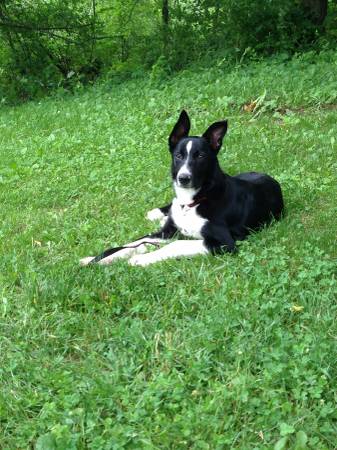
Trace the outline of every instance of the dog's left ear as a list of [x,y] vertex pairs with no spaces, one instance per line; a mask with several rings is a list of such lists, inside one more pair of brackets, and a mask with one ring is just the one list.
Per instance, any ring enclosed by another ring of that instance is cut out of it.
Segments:
[[174,127],[169,137],[169,147],[171,152],[172,152],[177,144],[182,138],[187,137],[190,129],[190,120],[188,115],[186,111],[182,109],[182,111],[177,122]]
[[223,137],[225,136],[227,129],[227,121],[225,120],[226,121],[221,121],[213,123],[206,131],[203,135],[203,136],[209,144],[212,149],[217,152],[220,150],[222,143]]

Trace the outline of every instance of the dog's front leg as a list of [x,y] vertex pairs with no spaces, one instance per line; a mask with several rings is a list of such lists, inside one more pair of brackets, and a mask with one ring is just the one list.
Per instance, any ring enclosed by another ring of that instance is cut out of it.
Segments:
[[203,240],[177,240],[163,247],[158,250],[141,255],[137,255],[132,257],[129,262],[132,265],[136,265],[145,266],[161,261],[171,258],[175,258],[183,256],[191,256],[205,254],[209,252],[205,245]]
[[[123,246],[124,248],[104,258],[104,257],[97,262],[97,264],[104,265],[108,265],[118,259],[124,258],[129,258],[134,255],[144,253],[147,251],[146,243],[155,244],[161,244],[165,242],[165,240],[159,237],[146,237],[130,243]],[[88,265],[91,261],[95,259],[95,257],[88,257],[80,259],[80,265],[84,266]]]
[[164,225],[167,218],[170,210],[171,208],[171,203],[167,205],[162,207],[153,209],[149,211],[148,212],[146,216],[148,220],[153,221],[159,221],[161,225]]
[[164,226],[157,232],[150,234],[150,235],[132,242],[128,244],[123,245],[123,248],[117,251],[115,251],[110,255],[106,254],[111,250],[109,250],[96,257],[91,256],[80,259],[80,265],[84,266],[89,265],[95,258],[98,264],[103,265],[107,265],[118,259],[125,258],[129,258],[134,255],[139,254],[145,253],[147,250],[146,244],[160,244],[164,243],[169,239],[173,237],[177,230],[171,218],[169,216],[165,222]]
[[208,222],[202,231],[202,236],[204,239],[205,245],[209,251],[213,255],[217,254],[221,254],[225,252],[233,253],[236,252],[236,248],[235,241],[228,228],[223,226],[224,225],[210,224]]
[[80,265],[85,266],[90,264],[94,259],[98,260],[97,264],[103,265],[107,265],[113,262],[118,259],[124,258],[129,258],[134,255],[139,254],[145,253],[147,250],[146,244],[161,244],[166,242],[166,240],[172,238],[177,231],[177,230],[171,218],[167,218],[163,227],[157,232],[153,233],[146,237],[139,239],[128,244],[125,244],[121,250],[115,251],[110,255],[106,255],[109,251],[109,250],[96,257],[91,256],[80,259]]

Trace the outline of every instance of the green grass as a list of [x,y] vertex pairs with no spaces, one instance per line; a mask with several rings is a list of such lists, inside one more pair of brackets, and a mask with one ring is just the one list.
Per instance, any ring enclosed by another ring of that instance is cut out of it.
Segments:
[[[162,84],[139,80],[117,85],[106,83],[73,96],[61,96],[0,111],[0,199],[1,205],[0,320],[0,449],[70,450],[75,449],[310,449],[336,449],[336,249],[336,193],[337,54],[331,53],[319,56],[307,55],[288,61],[276,59],[230,69],[220,62],[211,69],[200,68],[185,72]],[[229,128],[220,157],[223,169],[230,174],[251,170],[266,171],[282,183],[286,206],[286,218],[241,243],[238,255],[171,260],[145,268],[131,267],[123,261],[108,267],[79,268],[78,259],[142,235],[155,228],[145,220],[145,212],[171,198],[167,136],[183,107],[191,114],[193,133],[200,133],[214,120],[229,118]],[[242,105],[258,100],[255,112],[243,113]]]

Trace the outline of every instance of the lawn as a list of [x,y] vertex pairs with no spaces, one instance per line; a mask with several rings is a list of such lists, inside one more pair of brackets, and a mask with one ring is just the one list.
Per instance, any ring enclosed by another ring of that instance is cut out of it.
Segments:
[[[75,449],[304,449],[321,450],[337,448],[336,291],[337,53],[327,52],[317,56],[311,53],[288,60],[282,57],[229,67],[221,58],[211,67],[194,67],[166,80],[136,79],[119,85],[108,81],[71,95],[56,93],[52,98],[0,110],[0,201],[1,207],[0,318],[0,449],[70,450]],[[110,266],[79,267],[78,259],[142,235],[156,228],[144,218],[147,211],[171,199],[167,137],[183,107],[191,114],[193,135],[202,133],[211,122],[227,117],[230,127],[220,154],[221,167],[229,174],[252,170],[268,172],[282,184],[287,212],[283,220],[254,235],[240,245],[239,254],[168,261],[144,268],[132,267],[122,261]]]

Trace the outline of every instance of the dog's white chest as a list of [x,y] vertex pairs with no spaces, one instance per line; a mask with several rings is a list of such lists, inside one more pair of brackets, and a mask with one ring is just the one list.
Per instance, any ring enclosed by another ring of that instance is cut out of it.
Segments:
[[177,198],[175,198],[172,203],[171,211],[171,215],[174,222],[177,227],[182,234],[189,237],[197,238],[201,239],[201,230],[207,221],[196,213],[197,206],[189,207],[186,205],[182,206],[179,202]]

